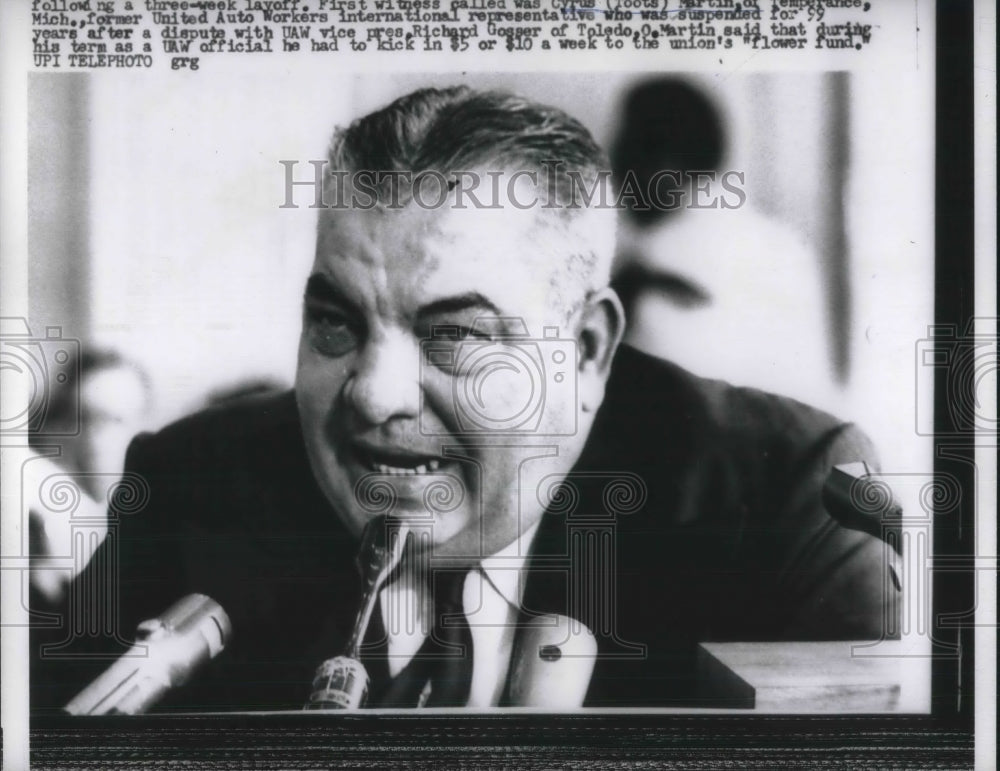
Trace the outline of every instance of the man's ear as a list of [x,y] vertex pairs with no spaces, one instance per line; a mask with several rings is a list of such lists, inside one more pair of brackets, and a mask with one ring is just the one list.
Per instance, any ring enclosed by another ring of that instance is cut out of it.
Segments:
[[605,384],[617,349],[625,330],[625,316],[622,303],[613,289],[607,287],[587,297],[577,328],[579,394],[581,408],[586,412],[595,412],[603,401]]

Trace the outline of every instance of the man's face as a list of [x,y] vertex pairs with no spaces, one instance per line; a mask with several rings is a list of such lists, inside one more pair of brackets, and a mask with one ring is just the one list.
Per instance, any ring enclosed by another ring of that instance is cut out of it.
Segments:
[[[589,424],[577,404],[576,346],[566,311],[553,305],[550,279],[559,244],[551,229],[536,227],[536,212],[508,207],[499,210],[440,208],[430,210],[413,206],[389,211],[330,211],[321,215],[315,263],[307,286],[296,387],[305,440],[315,476],[340,517],[356,532],[378,512],[376,482],[388,485],[397,500],[390,513],[429,526],[436,553],[476,558],[497,552],[536,522],[543,510],[537,485],[569,470],[579,455]],[[502,336],[518,332],[516,319],[523,323],[534,345]],[[545,327],[558,327],[559,341],[544,340]]]

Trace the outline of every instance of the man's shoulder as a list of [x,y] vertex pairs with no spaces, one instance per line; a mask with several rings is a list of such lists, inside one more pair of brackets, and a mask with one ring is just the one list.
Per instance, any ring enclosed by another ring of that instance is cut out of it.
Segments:
[[285,393],[247,398],[202,410],[168,425],[156,433],[140,435],[131,444],[126,459],[126,470],[144,478],[149,489],[149,504],[143,518],[151,530],[170,532],[188,525],[228,532],[235,527],[245,534],[270,532],[291,515],[306,532],[317,523],[328,523],[333,519],[311,472],[301,432],[294,393]]
[[252,397],[202,410],[179,420],[154,433],[140,435],[133,440],[126,456],[126,470],[144,478],[150,490],[151,508],[146,517],[152,523],[160,520],[154,513],[159,512],[166,528],[176,517],[199,523],[258,522],[266,528],[282,510],[295,510],[300,518],[324,516],[325,506],[311,471],[301,432],[294,394],[290,391],[281,394]]
[[793,399],[754,389],[698,377],[673,364],[626,348],[621,351],[608,386],[607,396],[588,444],[585,460],[587,470],[621,470],[638,474],[647,486],[650,502],[673,521],[690,521],[713,517],[720,521],[776,523],[786,518],[792,527],[802,526],[803,518],[796,514],[803,500],[818,508],[821,489],[832,466],[862,460],[878,467],[875,451],[867,437],[855,426]]
[[244,463],[251,457],[269,457],[276,460],[291,449],[301,444],[297,410],[294,393],[290,390],[281,393],[247,397],[225,404],[209,407],[177,420],[156,432],[140,435],[134,443],[133,449],[151,455],[163,462],[186,465],[206,463],[213,460],[227,464]]
[[825,436],[833,437],[851,431],[849,424],[823,411],[788,397],[698,376],[668,361],[648,355],[627,346],[622,346],[616,359],[607,390],[602,427],[619,426],[626,432],[639,435],[660,434],[668,444],[686,444],[690,450],[727,448],[732,451],[766,452],[768,448],[793,447],[812,443]]

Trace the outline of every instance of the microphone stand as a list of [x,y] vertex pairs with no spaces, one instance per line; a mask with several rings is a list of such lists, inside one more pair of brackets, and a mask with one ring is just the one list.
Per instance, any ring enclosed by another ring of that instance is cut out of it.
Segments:
[[303,710],[331,709],[357,709],[364,706],[368,693],[369,677],[364,666],[359,659],[359,649],[369,625],[380,591],[388,577],[401,561],[409,536],[409,529],[405,522],[390,519],[384,515],[372,519],[365,528],[357,560],[357,566],[363,582],[362,594],[354,624],[343,654],[326,660],[319,666],[313,679],[311,694]]

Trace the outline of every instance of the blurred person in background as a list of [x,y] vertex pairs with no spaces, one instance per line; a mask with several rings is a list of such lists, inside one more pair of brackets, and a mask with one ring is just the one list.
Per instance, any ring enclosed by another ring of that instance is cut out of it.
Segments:
[[[51,602],[60,599],[73,575],[66,570],[66,556],[71,553],[71,516],[86,517],[92,512],[94,521],[103,519],[109,497],[122,478],[127,447],[135,435],[146,428],[153,404],[153,389],[149,376],[141,366],[113,349],[92,348],[82,352],[76,364],[66,367],[69,377],[50,393],[44,434],[31,434],[29,444],[36,455],[25,466],[30,552],[32,559],[32,587]],[[74,509],[54,511],[44,501],[43,485],[53,477],[66,478],[76,485],[79,500]],[[99,544],[88,542],[86,555],[73,555],[76,568],[82,570]]]
[[634,85],[625,98],[619,131],[611,150],[612,171],[619,187],[632,184],[644,191],[654,185],[657,199],[669,205],[631,205],[623,210],[620,225],[614,284],[625,305],[628,327],[624,341],[646,352],[669,360],[697,374],[761,388],[826,405],[825,392],[832,387],[818,256],[794,232],[754,208],[753,180],[727,164],[730,144],[721,112],[701,89],[680,78],[660,77]]

